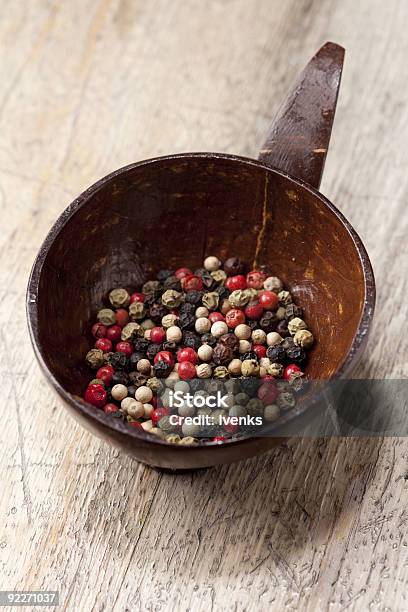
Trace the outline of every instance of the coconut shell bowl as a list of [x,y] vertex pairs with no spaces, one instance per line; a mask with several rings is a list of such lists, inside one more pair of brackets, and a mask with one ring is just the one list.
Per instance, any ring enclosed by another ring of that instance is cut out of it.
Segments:
[[[123,422],[84,402],[82,396],[91,376],[83,358],[92,345],[90,328],[109,291],[116,286],[138,286],[161,268],[200,267],[205,256],[213,253],[222,260],[235,254],[255,267],[265,265],[283,281],[305,313],[316,342],[310,353],[306,373],[313,380],[329,380],[349,377],[362,355],[375,304],[375,283],[369,259],[358,234],[335,206],[318,191],[331,133],[343,65],[344,49],[329,41],[312,58],[278,111],[257,160],[228,154],[208,153],[190,153],[171,155],[137,162],[115,171],[100,180],[77,197],[59,217],[43,243],[34,263],[28,285],[27,306],[28,324],[34,351],[45,376],[71,414],[92,432],[132,455],[139,461],[155,467],[176,470],[199,468],[240,460],[264,452],[279,442],[277,437],[247,437],[222,443],[185,446],[172,444]],[[309,409],[308,402],[302,402],[287,417],[294,420]]]

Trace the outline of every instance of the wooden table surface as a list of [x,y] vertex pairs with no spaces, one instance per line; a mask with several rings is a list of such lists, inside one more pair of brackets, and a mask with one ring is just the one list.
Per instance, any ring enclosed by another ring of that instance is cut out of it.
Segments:
[[0,589],[60,589],[62,610],[387,610],[408,610],[408,442],[405,438],[294,440],[258,459],[181,476],[171,476],[141,466],[90,435],[72,421],[41,376],[31,350],[25,322],[25,286],[34,257],[51,224],[78,193],[111,170],[137,160],[171,152],[213,150],[256,156],[270,119],[291,82],[320,45],[331,39],[347,48],[342,88],[322,190],[346,215],[364,240],[375,270],[378,292],[376,319],[359,376],[400,378],[407,376],[408,90],[408,5],[406,0],[325,0],[174,0],[81,0],[3,2],[0,26],[1,87],[0,104],[0,195],[1,229],[0,308],[2,431],[0,446],[1,484]]

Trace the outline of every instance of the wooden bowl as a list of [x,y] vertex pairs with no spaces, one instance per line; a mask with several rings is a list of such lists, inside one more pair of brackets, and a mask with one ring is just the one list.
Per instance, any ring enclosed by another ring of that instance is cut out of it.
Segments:
[[[49,233],[36,258],[29,282],[27,298],[28,323],[35,354],[46,376],[72,414],[92,431],[149,465],[172,469],[191,469],[242,459],[264,451],[277,443],[275,438],[248,438],[223,444],[192,447],[172,445],[126,424],[85,403],[81,398],[90,376],[83,359],[92,342],[89,330],[102,301],[114,286],[137,286],[160,268],[199,267],[205,255],[215,254],[222,259],[235,254],[255,265],[266,264],[283,280],[307,314],[307,320],[318,341],[311,351],[307,373],[312,379],[329,379],[350,374],[361,354],[373,312],[375,299],[374,278],[367,254],[359,237],[341,213],[318,190],[332,125],[343,60],[343,49],[328,42],[309,63],[275,120],[258,161],[237,156],[206,153],[172,155],[131,164],[110,174],[82,193],[62,214]],[[293,418],[308,409],[304,406],[293,411]]]

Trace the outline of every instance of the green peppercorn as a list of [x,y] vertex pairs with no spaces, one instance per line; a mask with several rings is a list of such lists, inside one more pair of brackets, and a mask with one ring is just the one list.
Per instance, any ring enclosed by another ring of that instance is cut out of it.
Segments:
[[294,394],[288,391],[283,391],[285,392],[280,393],[277,398],[276,403],[280,409],[284,410],[292,408],[295,406],[296,402]]
[[211,275],[214,280],[217,284],[224,284],[225,281],[227,277],[226,273],[223,270],[219,269],[220,270],[213,271],[212,270]]
[[98,379],[93,379],[89,384],[89,385],[96,384],[100,385],[104,387],[105,387],[105,383],[102,380]]
[[111,309],[105,308],[100,310],[97,314],[97,318],[98,322],[99,322],[106,326],[110,326],[115,324],[116,323],[116,319],[115,312]]
[[279,407],[275,404],[273,404],[265,406],[264,413],[264,419],[268,422],[272,422],[276,421],[279,417],[280,415],[280,411]]
[[91,349],[87,354],[85,359],[88,366],[93,369],[99,369],[104,363],[104,354],[102,350],[98,349]]
[[117,309],[120,308],[125,308],[129,305],[130,301],[130,297],[128,292],[123,288],[117,288],[112,290],[109,294],[109,300],[113,307]]
[[152,377],[147,379],[145,383],[147,387],[148,387],[155,393],[156,393],[162,388],[162,384],[160,380],[156,377]]
[[254,359],[247,359],[242,362],[242,366],[241,370],[243,376],[258,376],[259,374],[260,367],[258,362]]
[[215,368],[213,374],[215,378],[223,380],[229,377],[229,372],[227,367],[223,366],[219,366]]
[[160,288],[160,282],[156,280],[152,280],[145,282],[142,287],[142,293],[147,294],[151,294],[157,292]]
[[162,303],[166,308],[170,309],[177,308],[182,303],[183,299],[183,294],[175,290],[169,289],[162,295]]
[[247,290],[242,290],[238,289],[238,290],[233,291],[230,295],[228,299],[229,303],[235,308],[240,308],[247,304],[249,301],[250,297],[246,291]]
[[129,313],[130,317],[133,321],[143,319],[145,315],[146,311],[144,303],[136,301],[129,306]]
[[130,322],[122,328],[121,336],[121,340],[127,342],[136,340],[137,338],[141,336],[142,328],[138,323],[134,322]]
[[158,423],[158,427],[163,430],[166,434],[174,433],[177,429],[177,425],[172,425],[170,421],[170,416],[166,415],[161,418]]
[[245,408],[247,412],[250,416],[261,416],[263,415],[264,407],[263,403],[260,399],[256,398],[252,398],[247,403]]
[[219,301],[219,294],[216,292],[208,292],[203,295],[202,300],[203,305],[209,309],[210,310],[214,310],[218,307]]
[[234,404],[229,410],[229,416],[232,417],[244,417],[248,414],[244,406],[238,404]]
[[283,364],[277,363],[272,363],[266,368],[268,374],[276,378],[279,378],[283,376],[284,368]]
[[290,292],[283,290],[278,293],[278,298],[281,305],[287,307],[291,302],[292,304],[292,297],[290,293]]
[[297,346],[299,346],[304,349],[310,349],[313,344],[314,340],[314,338],[311,332],[305,329],[301,329],[296,332],[293,338],[294,341]]
[[198,444],[198,440],[195,438],[190,436],[186,436],[186,437],[179,439],[181,440],[177,443],[180,445],[193,445]]
[[235,400],[236,404],[238,404],[244,406],[247,404],[250,398],[249,397],[246,393],[241,392],[236,395],[235,396]]
[[304,320],[300,319],[299,317],[295,317],[288,322],[288,328],[289,332],[293,337],[298,331],[307,329],[307,326]]
[[181,439],[179,435],[175,434],[171,433],[173,434],[166,435],[165,439],[167,442],[175,444],[180,443]]

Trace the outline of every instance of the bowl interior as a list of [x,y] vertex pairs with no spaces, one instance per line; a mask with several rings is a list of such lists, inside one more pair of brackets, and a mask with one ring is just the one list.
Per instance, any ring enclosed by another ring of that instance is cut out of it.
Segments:
[[249,160],[234,157],[202,154],[168,157],[132,165],[103,179],[79,197],[53,228],[36,263],[39,278],[37,299],[38,309],[37,334],[38,348],[47,367],[55,378],[69,393],[81,396],[91,374],[84,364],[84,356],[92,344],[90,328],[110,289],[116,286],[136,287],[160,268],[199,267],[205,255],[214,254],[222,259],[237,254],[253,265],[265,264],[274,275],[281,277],[305,311],[305,317],[316,338],[307,369],[311,378],[326,379],[338,372],[350,350],[364,309],[365,289],[363,266],[353,237],[335,209],[319,194],[286,176]]

